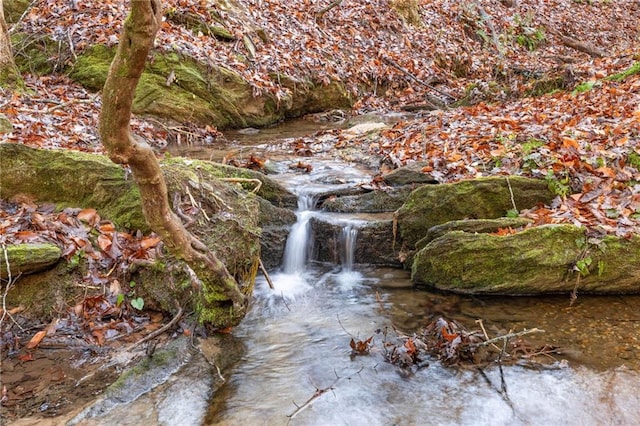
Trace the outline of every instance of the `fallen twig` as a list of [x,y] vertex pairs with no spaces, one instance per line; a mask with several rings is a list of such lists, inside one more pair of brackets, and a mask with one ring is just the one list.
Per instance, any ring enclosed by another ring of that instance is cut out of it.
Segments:
[[485,346],[491,345],[501,340],[507,340],[514,337],[517,337],[529,334],[538,333],[543,333],[546,331],[538,328],[534,328],[529,330],[524,330],[520,332],[514,333],[510,333],[493,338],[482,342],[470,344],[470,346],[475,348]]
[[8,251],[6,245],[2,242],[2,251],[6,268],[7,276],[7,282],[4,291],[2,295],[2,314],[0,317],[0,330],[6,316],[8,316],[12,321],[20,330],[24,331],[23,327],[18,324],[13,317],[6,307],[6,299],[9,291],[12,286],[15,282],[21,275],[21,272],[15,279],[12,275],[8,257]]
[[270,289],[274,290],[275,288],[273,283],[270,277],[265,268],[261,259],[259,259],[259,266],[270,288]]
[[355,375],[360,373],[364,368],[363,366],[355,372],[349,375],[344,377],[340,377],[336,375],[338,377],[328,387],[322,388],[317,388],[313,395],[308,399],[303,404],[299,406],[293,402],[297,407],[294,412],[287,416],[290,421],[297,415],[305,409],[309,407],[313,402],[325,393],[333,389],[340,381],[345,380],[349,380]]

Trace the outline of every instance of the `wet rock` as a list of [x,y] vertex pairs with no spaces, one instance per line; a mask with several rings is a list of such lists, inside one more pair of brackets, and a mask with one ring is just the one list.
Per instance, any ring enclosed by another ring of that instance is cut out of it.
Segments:
[[411,184],[437,184],[438,182],[435,178],[427,173],[422,172],[422,169],[429,163],[425,162],[415,162],[393,170],[382,177],[385,183],[391,186],[403,186]]
[[265,200],[260,201],[260,212],[259,225],[262,231],[260,240],[261,246],[261,259],[266,269],[275,269],[280,265],[284,256],[285,246],[291,227],[296,221],[296,216],[294,212],[288,209],[276,207]]
[[[487,219],[503,217],[509,210],[513,209],[514,201],[518,210],[530,208],[539,203],[549,203],[555,196],[548,190],[546,181],[515,176],[510,176],[508,180],[504,177],[492,177],[467,180],[449,184],[433,185],[424,185],[413,191],[405,203],[397,212],[398,229],[404,246],[410,250],[414,248],[418,240],[427,235],[428,230],[434,226],[455,220],[470,219]],[[513,201],[511,197],[513,191]]]
[[485,294],[527,295],[571,292],[578,282],[577,292],[582,293],[606,294],[619,293],[640,293],[640,270],[628,266],[640,264],[640,236],[629,240],[608,235],[600,240],[586,239],[584,228],[568,225],[546,225],[526,229],[515,234],[501,236],[453,231],[433,240],[415,255],[412,270],[413,283],[461,293]]
[[392,212],[401,207],[415,188],[412,186],[404,186],[406,187],[392,188],[385,190],[377,190],[363,194],[346,196],[332,197],[327,198],[321,205],[321,209],[330,212],[353,213],[367,213]]
[[351,223],[351,227],[357,229],[357,233],[354,251],[354,263],[363,264],[400,267],[400,263],[397,258],[397,254],[394,249],[393,236],[393,222],[391,218],[380,218],[376,220],[353,222],[327,221],[319,217],[313,217],[310,222],[314,244],[312,255],[313,259],[322,262],[328,262],[340,264],[345,251],[342,233],[347,223]]
[[[7,279],[10,271],[13,278],[21,274],[29,274],[45,270],[55,265],[59,260],[61,256],[61,249],[53,244],[40,243],[38,244],[14,244],[6,246],[6,260],[4,251],[0,249],[0,278]],[[9,269],[7,271],[7,261],[9,265]]]
[[67,425],[135,425],[144,424],[167,425],[187,425],[202,424],[206,415],[212,393],[222,383],[222,379],[212,370],[212,366],[202,354],[191,350],[191,344],[188,338],[184,337],[172,342],[164,348],[156,351],[151,358],[146,357],[134,366],[125,370],[117,381],[106,390],[103,396],[86,408],[70,421]]
[[343,134],[348,138],[350,136],[359,136],[364,134],[373,133],[388,127],[388,125],[384,123],[380,122],[367,122],[365,123],[357,124],[345,130],[344,130]]

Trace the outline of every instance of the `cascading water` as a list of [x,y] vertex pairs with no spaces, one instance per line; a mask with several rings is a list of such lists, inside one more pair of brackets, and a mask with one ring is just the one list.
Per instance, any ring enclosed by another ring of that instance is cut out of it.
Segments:
[[341,240],[341,252],[340,252],[342,271],[345,272],[349,272],[353,270],[354,263],[355,249],[357,239],[358,229],[354,225],[349,223],[342,228],[340,242]]
[[310,226],[309,222],[314,213],[313,209],[316,203],[315,196],[308,194],[300,194],[298,200],[298,211],[296,212],[297,220],[291,230],[286,242],[283,268],[284,274],[300,274],[304,272],[309,250],[311,244],[310,233]]

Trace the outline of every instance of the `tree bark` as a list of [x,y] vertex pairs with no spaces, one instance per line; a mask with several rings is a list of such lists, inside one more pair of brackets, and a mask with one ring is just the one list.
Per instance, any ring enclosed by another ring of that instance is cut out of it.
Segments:
[[[185,261],[193,270],[201,282],[202,288],[201,301],[204,308],[209,303],[215,306],[230,306],[232,313],[226,318],[227,324],[214,324],[218,326],[237,324],[246,312],[247,300],[234,278],[213,252],[186,229],[171,209],[168,198],[167,188],[162,171],[153,151],[145,142],[135,137],[130,130],[130,120],[135,89],[145,66],[146,60],[162,21],[161,0],[131,0],[131,13],[125,22],[118,49],[111,65],[103,91],[99,130],[102,142],[113,162],[130,166],[135,181],[140,189],[144,215],[151,228],[159,235],[175,256]],[[216,301],[207,299],[210,289],[227,296],[227,301]]]
[[19,78],[19,73],[14,61],[8,28],[4,15],[4,11],[3,0],[0,0],[0,87],[5,85],[5,83],[14,84]]

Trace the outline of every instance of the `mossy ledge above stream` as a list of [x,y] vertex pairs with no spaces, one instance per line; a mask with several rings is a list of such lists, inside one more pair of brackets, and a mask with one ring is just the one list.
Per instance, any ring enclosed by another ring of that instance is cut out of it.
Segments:
[[[260,197],[261,192],[279,206],[295,201],[295,196],[265,176],[249,170],[242,170],[205,161],[171,158],[161,163],[169,191],[170,201],[189,204],[195,201],[200,208],[189,229],[214,251],[248,294],[252,290],[261,254],[261,206],[271,203]],[[127,172],[104,156],[65,150],[40,150],[18,144],[0,143],[0,197],[4,199],[20,198],[42,203],[54,203],[58,209],[69,207],[96,209],[101,217],[113,221],[119,229],[150,231],[143,217],[138,189]],[[213,289],[204,289],[201,293],[194,295],[188,270],[182,263],[171,256],[166,256],[153,265],[140,267],[129,271],[138,284],[136,288],[148,307],[174,312],[176,308],[175,301],[193,304],[193,308],[199,310],[200,320],[216,325],[229,325],[228,306],[224,296]],[[12,295],[16,301],[31,306],[33,301],[20,299],[18,285]],[[242,188],[242,184],[254,189],[257,180],[263,183],[257,195]],[[41,287],[42,292],[61,292],[46,281]],[[240,183],[226,182],[220,179],[226,177],[252,179]],[[43,294],[33,295],[43,300],[51,299]]]
[[[285,75],[279,78],[286,90],[278,97],[267,91],[257,94],[252,85],[235,72],[225,67],[203,64],[192,58],[173,52],[154,51],[137,86],[133,106],[133,112],[186,123],[191,122],[225,128],[263,127],[290,118],[334,108],[350,108],[351,97],[340,82],[334,81],[326,85],[315,83],[310,80],[288,84],[293,80]],[[73,80],[92,90],[102,90],[111,61],[114,55],[114,49],[101,45],[94,45],[77,55],[77,59],[68,73]]]

